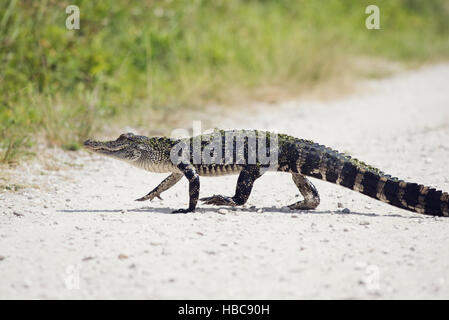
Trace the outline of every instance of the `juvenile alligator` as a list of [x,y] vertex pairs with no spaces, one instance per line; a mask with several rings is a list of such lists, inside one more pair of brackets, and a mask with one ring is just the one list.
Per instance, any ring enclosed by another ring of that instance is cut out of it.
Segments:
[[[88,150],[122,160],[151,172],[170,172],[171,174],[149,193],[136,200],[141,201],[153,199],[174,185],[184,176],[189,180],[189,208],[172,211],[176,213],[193,212],[197,205],[200,188],[199,176],[217,176],[231,174],[239,174],[234,196],[215,195],[201,199],[205,204],[234,206],[245,204],[251,192],[254,182],[266,171],[277,171],[291,173],[293,181],[298,188],[304,199],[290,205],[289,209],[309,210],[314,209],[320,204],[320,197],[315,187],[306,177],[312,177],[340,185],[400,208],[423,214],[438,216],[449,216],[449,194],[424,185],[402,181],[347,155],[310,141],[286,135],[254,130],[234,130],[230,131],[216,130],[212,133],[184,139],[174,139],[163,137],[154,137],[150,138],[129,133],[123,134],[116,140],[103,142],[90,140],[85,141],[84,145]],[[270,156],[270,162],[265,161]]]

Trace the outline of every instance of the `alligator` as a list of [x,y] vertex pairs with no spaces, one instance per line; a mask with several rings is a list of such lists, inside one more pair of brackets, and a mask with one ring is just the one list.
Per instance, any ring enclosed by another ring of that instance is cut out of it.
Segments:
[[[152,200],[173,186],[185,176],[189,183],[189,208],[176,210],[172,213],[194,212],[199,200],[208,205],[229,206],[239,206],[245,204],[250,195],[254,182],[267,171],[289,172],[303,199],[288,206],[292,210],[314,210],[320,203],[320,197],[317,190],[307,177],[323,180],[345,187],[394,206],[417,213],[436,216],[449,216],[449,194],[421,184],[406,182],[383,172],[350,156],[309,140],[301,139],[289,135],[257,130],[216,130],[211,133],[180,139],[164,137],[148,137],[129,133],[121,134],[116,140],[108,141],[85,140],[84,145],[87,150],[127,162],[135,166],[151,172],[172,173],[150,192],[136,201]],[[199,176],[219,176],[231,174],[239,174],[234,196],[215,195],[199,199],[200,185]]]

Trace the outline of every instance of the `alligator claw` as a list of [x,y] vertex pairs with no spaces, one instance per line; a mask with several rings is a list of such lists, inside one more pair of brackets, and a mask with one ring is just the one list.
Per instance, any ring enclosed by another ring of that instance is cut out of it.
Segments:
[[134,201],[143,201],[150,200],[150,201],[154,199],[156,197],[160,199],[160,200],[164,200],[159,196],[161,195],[154,195],[148,194],[150,195],[147,195],[143,197],[137,199]]

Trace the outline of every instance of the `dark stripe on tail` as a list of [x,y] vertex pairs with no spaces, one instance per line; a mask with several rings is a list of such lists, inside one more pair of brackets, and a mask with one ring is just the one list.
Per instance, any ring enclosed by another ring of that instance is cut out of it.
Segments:
[[383,192],[388,203],[389,203],[394,206],[401,207],[399,208],[404,208],[400,201],[399,196],[399,181],[395,180],[388,179],[386,183],[385,184]]
[[352,189],[354,188],[355,179],[358,172],[357,167],[355,166],[350,162],[346,162],[344,165],[340,175],[341,180],[339,184],[345,187]]
[[373,198],[377,198],[377,186],[381,177],[377,174],[369,171],[366,171],[363,176],[363,178],[361,184],[363,188],[363,189],[362,193]]
[[307,175],[311,175],[313,174],[315,170],[319,169],[319,167],[321,159],[320,154],[317,149],[316,149],[312,147],[307,153],[304,164],[301,166],[300,171],[305,174]]
[[327,162],[325,164],[327,169],[325,174],[327,182],[336,183],[337,180],[339,176],[339,171],[338,167],[341,163],[340,161],[336,155],[336,153],[325,153],[323,157],[323,161]]
[[416,207],[418,204],[420,193],[420,189],[418,184],[414,183],[407,183],[405,188],[405,192],[403,198],[407,204],[409,206]]
[[[438,191],[435,189],[429,189],[426,196],[425,195],[424,202],[425,211],[433,215],[438,215],[437,213],[441,211],[442,206],[442,202],[441,199],[443,195],[443,191]],[[447,199],[446,201],[446,210],[447,208]]]

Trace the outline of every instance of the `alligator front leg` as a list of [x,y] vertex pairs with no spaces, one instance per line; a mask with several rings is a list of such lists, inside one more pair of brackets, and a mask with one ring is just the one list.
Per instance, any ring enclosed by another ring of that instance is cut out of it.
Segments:
[[189,181],[189,207],[186,209],[179,209],[172,212],[173,213],[183,213],[194,212],[198,201],[200,188],[200,184],[199,177],[193,165],[191,164],[181,163],[177,166],[180,170]]
[[136,200],[137,201],[153,200],[156,197],[160,199],[162,199],[160,196],[161,193],[167,190],[173,186],[183,177],[183,173],[172,173],[172,174],[162,181],[159,185],[146,195]]
[[257,166],[253,165],[249,165],[240,172],[237,183],[235,194],[233,197],[226,196],[220,195],[216,195],[199,199],[204,202],[204,204],[233,206],[245,204],[251,192],[255,180],[261,176],[260,170]]

